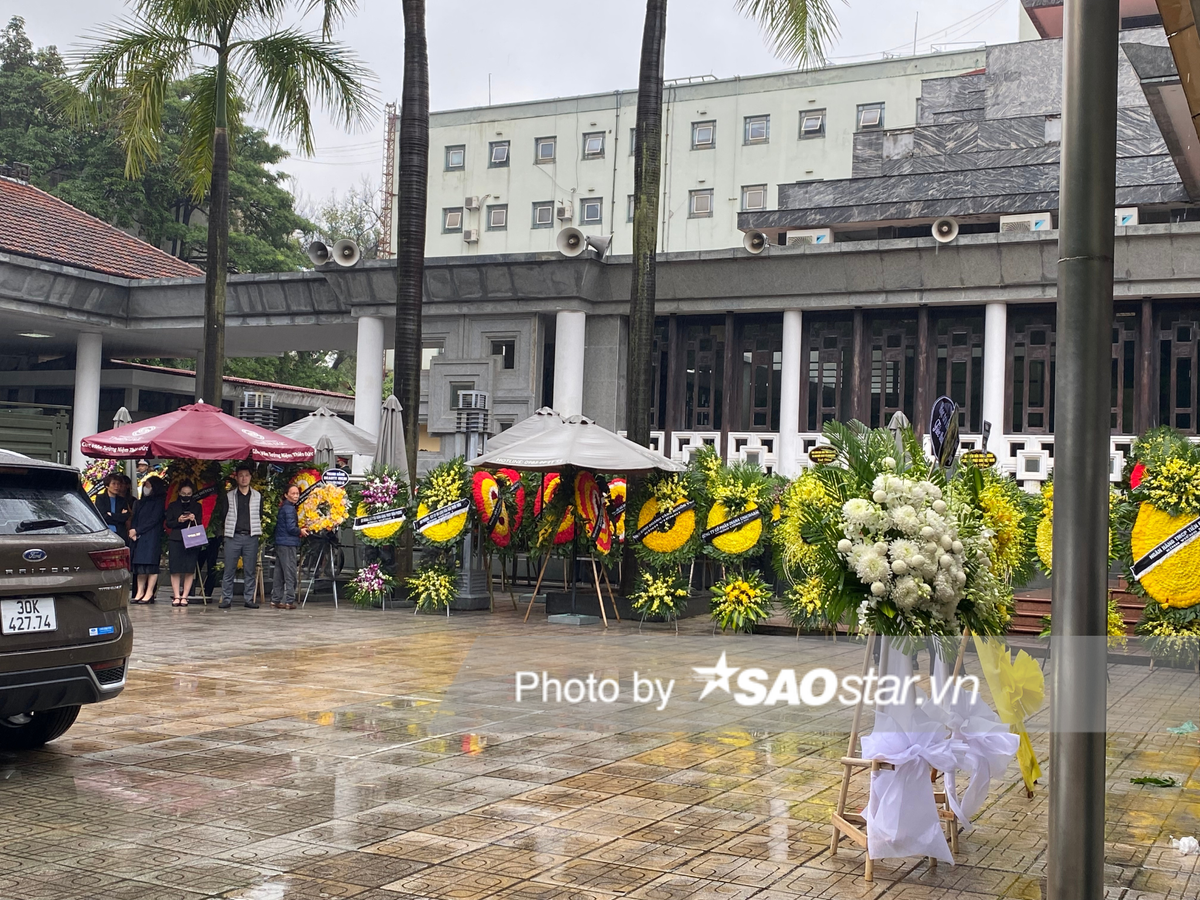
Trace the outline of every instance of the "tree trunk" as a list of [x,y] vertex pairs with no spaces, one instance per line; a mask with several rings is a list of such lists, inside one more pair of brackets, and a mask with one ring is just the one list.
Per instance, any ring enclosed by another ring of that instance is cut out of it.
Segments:
[[217,407],[221,406],[223,395],[223,375],[225,351],[225,322],[229,224],[229,146],[227,126],[225,60],[222,56],[218,61],[216,121],[207,238],[204,335],[204,369],[196,377],[196,398]]
[[[655,317],[655,270],[661,172],[663,75],[666,28],[666,0],[647,0],[640,65],[636,128],[634,187],[633,266],[630,304],[626,415],[626,426],[629,439],[644,446],[649,446],[652,381],[652,347]],[[627,596],[635,589],[638,563],[627,540],[624,557],[622,591]],[[629,500],[640,498],[642,478],[630,478]]]
[[[404,64],[399,137],[399,162],[396,189],[397,242],[396,250],[395,390],[402,407],[410,482],[416,486],[421,372],[423,269],[425,245],[429,142],[429,82],[424,0],[403,0],[404,35]],[[411,541],[405,540],[398,562],[399,573],[411,571]]]

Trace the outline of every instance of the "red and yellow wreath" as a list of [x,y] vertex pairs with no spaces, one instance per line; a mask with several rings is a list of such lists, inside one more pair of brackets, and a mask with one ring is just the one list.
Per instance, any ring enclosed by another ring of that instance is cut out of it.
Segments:
[[[575,534],[575,520],[573,507],[568,505],[557,525],[547,522],[540,525],[538,529],[539,543],[545,545],[550,527],[556,528],[553,538],[553,545],[564,545],[573,541]],[[540,516],[544,510],[549,508],[562,482],[561,473],[551,471],[544,476],[541,488],[534,497],[534,516]]]
[[590,472],[581,472],[576,476],[574,493],[576,506],[579,510],[586,528],[586,536],[594,542],[598,551],[606,555],[612,550],[613,540],[613,532],[606,505],[598,482]]
[[610,480],[608,484],[608,513],[613,525],[613,530],[617,541],[624,542],[625,538],[625,514],[627,499],[627,481],[623,478],[617,477]]
[[505,468],[494,473],[482,470],[475,473],[472,480],[472,494],[476,509],[485,528],[488,539],[497,547],[502,549],[508,547],[522,520],[525,501],[525,492],[518,472]]

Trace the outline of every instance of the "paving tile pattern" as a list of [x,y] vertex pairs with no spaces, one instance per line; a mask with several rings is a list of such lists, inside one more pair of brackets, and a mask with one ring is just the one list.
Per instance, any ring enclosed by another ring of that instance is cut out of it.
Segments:
[[[1042,898],[1045,890],[1047,797],[1043,786],[1027,800],[1014,765],[995,788],[953,866],[909,859],[877,861],[875,883],[862,881],[862,853],[850,847],[829,858],[829,815],[836,801],[846,737],[845,710],[816,714],[742,707],[716,696],[702,701],[688,665],[709,665],[722,650],[770,666],[797,665],[798,643],[787,637],[712,636],[702,621],[683,622],[682,633],[627,624],[579,633],[501,612],[442,617],[310,606],[303,611],[134,608],[136,640],[128,688],[116,701],[85,708],[72,731],[40,752],[0,756],[0,896],[6,900],[305,900],[325,897],[364,900],[551,900],[717,898]],[[1107,896],[1113,900],[1183,900],[1200,892],[1200,863],[1169,848],[1170,837],[1200,833],[1196,737],[1165,734],[1165,728],[1196,717],[1196,674],[1114,665],[1110,688]],[[664,708],[630,702],[557,705],[514,703],[514,672],[535,667],[566,676],[607,669],[627,680],[633,667],[677,678],[674,699]],[[858,649],[843,642],[803,650],[811,661],[857,669]],[[1167,789],[1131,785],[1130,776],[1172,773],[1183,786]],[[1048,736],[1037,730],[1034,743],[1044,761]],[[860,807],[867,799],[863,783],[851,793]]]

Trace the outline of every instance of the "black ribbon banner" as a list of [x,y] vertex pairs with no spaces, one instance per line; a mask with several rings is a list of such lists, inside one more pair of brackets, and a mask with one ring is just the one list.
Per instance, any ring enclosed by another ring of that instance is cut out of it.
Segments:
[[427,529],[436,525],[441,524],[469,509],[470,502],[469,498],[463,498],[447,505],[431,511],[424,516],[417,519],[414,524],[414,528],[418,531],[423,532]]
[[354,517],[353,530],[363,530],[367,528],[407,521],[407,511],[403,508],[396,508]]
[[734,531],[755,520],[761,518],[762,510],[757,508],[742,513],[708,529],[702,533],[702,540],[707,543],[711,543],[715,538]]
[[673,527],[676,518],[684,512],[693,509],[696,505],[691,501],[687,501],[667,511],[659,512],[644,526],[636,531],[632,536],[632,541],[642,541],[647,535],[659,530],[666,531]]
[[609,508],[609,517],[614,521],[620,517],[625,512],[626,506],[626,502],[621,502]]
[[498,496],[496,502],[485,525],[486,529],[486,534],[490,536],[499,520],[503,511],[503,501]]
[[1200,537],[1200,517],[1191,521],[1133,563],[1131,570],[1134,578],[1139,579],[1172,555],[1180,550],[1188,544]]
[[316,481],[303,490],[297,501],[297,506],[300,506],[317,487],[322,486],[323,482],[319,481]]

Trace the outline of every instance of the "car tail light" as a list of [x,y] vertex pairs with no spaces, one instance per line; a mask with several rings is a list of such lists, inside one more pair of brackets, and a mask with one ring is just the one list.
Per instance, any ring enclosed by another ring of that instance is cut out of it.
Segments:
[[106,661],[94,663],[90,664],[93,670],[98,671],[124,666],[125,658],[119,658]]
[[126,546],[119,549],[90,551],[89,556],[98,570],[130,569],[130,552]]

